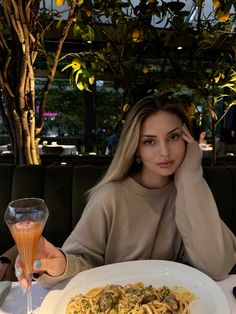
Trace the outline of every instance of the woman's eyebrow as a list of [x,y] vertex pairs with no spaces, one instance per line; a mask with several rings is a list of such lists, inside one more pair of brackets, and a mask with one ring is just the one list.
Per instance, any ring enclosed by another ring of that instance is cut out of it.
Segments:
[[175,131],[180,130],[180,127],[177,127],[173,129],[166,134],[169,135],[169,134],[174,132]]
[[[168,132],[167,131],[167,135],[168,135],[178,130],[182,130],[181,129],[180,127],[177,127],[173,129]],[[156,137],[156,135],[146,134],[142,134],[141,137],[153,137],[151,138]]]
[[140,136],[143,137],[151,137],[149,138],[153,137],[156,137],[156,135],[152,135],[144,134]]

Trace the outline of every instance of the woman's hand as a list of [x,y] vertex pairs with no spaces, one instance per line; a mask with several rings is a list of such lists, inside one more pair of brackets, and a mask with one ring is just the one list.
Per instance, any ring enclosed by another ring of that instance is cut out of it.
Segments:
[[[65,271],[66,267],[66,258],[64,254],[57,248],[49,242],[42,236],[39,241],[38,248],[36,255],[36,259],[33,266],[33,273],[40,274],[46,273],[51,276],[58,276],[62,275]],[[16,259],[15,265],[16,275],[20,284],[24,289],[28,288],[29,284],[26,278],[24,270],[24,266],[19,255]]]
[[181,177],[185,176],[185,178],[187,174],[191,174],[189,175],[192,176],[194,172],[199,171],[201,166],[202,152],[197,141],[195,141],[185,124],[182,127],[182,137],[186,144],[186,151],[185,156],[181,164],[177,170],[175,174],[175,178],[177,177]]
[[194,141],[194,139],[187,128],[185,124],[183,124],[182,129],[182,137],[184,140],[185,141],[188,143],[193,143]]

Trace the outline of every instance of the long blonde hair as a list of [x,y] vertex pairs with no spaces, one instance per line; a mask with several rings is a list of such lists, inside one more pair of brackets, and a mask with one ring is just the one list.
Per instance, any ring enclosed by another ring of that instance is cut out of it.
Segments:
[[154,95],[148,96],[140,100],[130,111],[126,119],[122,129],[116,151],[111,163],[103,178],[91,189],[89,191],[89,197],[102,186],[109,182],[119,181],[125,178],[135,167],[136,162],[135,161],[136,153],[139,141],[141,127],[145,119],[151,115],[159,111],[165,111],[173,114],[179,117],[179,118],[187,127],[190,131],[190,122],[185,112],[181,109],[179,105],[174,104],[169,101],[164,100],[163,102],[158,98]]

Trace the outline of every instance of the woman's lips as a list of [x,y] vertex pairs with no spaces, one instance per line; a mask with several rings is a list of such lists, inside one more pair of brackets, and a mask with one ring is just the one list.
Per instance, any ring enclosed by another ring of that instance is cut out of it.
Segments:
[[158,163],[158,166],[162,168],[170,168],[174,163],[174,161],[170,161],[166,162]]

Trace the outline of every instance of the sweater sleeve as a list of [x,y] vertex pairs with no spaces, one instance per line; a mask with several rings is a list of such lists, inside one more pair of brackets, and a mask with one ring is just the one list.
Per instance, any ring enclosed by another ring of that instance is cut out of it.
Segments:
[[210,189],[203,177],[201,162],[202,155],[198,143],[193,143],[187,144],[186,153],[184,160],[175,174],[175,183],[177,191],[176,204],[176,212],[175,216],[177,227],[182,237],[187,261],[192,265],[215,279],[220,279],[227,275],[236,262],[236,238],[230,230],[220,218],[214,198]]
[[65,254],[66,260],[66,269],[64,273],[60,276],[53,277],[45,273],[39,276],[35,277],[33,275],[33,278],[39,282],[43,287],[47,288],[51,288],[55,285],[62,281],[73,277],[82,271],[90,268],[88,264],[83,262],[75,256],[70,254],[66,254],[63,250],[62,252]]
[[108,204],[106,204],[107,197],[104,197],[102,191],[97,197],[93,197],[88,203],[81,218],[72,232],[63,245],[62,250],[66,258],[67,262],[66,270],[61,276],[53,277],[46,274],[42,275],[37,279],[43,287],[51,287],[63,280],[73,277],[80,272],[94,267],[104,265],[104,257],[106,245],[105,239],[107,238],[107,218],[105,213],[105,209]]

